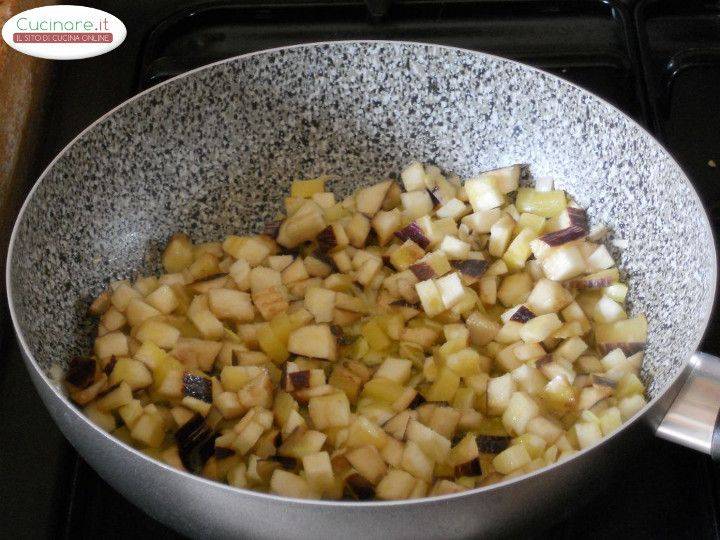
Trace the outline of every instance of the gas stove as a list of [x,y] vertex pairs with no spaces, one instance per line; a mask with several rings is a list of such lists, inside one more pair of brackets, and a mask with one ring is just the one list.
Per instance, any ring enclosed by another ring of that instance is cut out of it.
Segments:
[[[529,63],[564,77],[604,97],[645,126],[664,142],[688,173],[710,213],[716,231],[720,231],[720,43],[720,5],[716,2],[674,2],[617,0],[525,1],[416,0],[319,1],[301,0],[203,4],[165,0],[127,2],[108,0],[91,4],[118,16],[129,28],[126,43],[109,54],[85,61],[56,63],[43,143],[36,157],[36,168],[25,189],[62,147],[94,119],[137,92],[190,69],[238,54],[295,43],[351,39],[385,39],[432,42],[493,53]],[[6,316],[3,331],[4,360],[0,366],[2,464],[0,468],[0,539],[12,536],[39,538],[94,538],[98,537],[173,538],[179,536],[127,502],[88,467],[57,430],[35,392],[24,367]],[[637,460],[605,490],[581,495],[572,513],[558,521],[556,516],[548,516],[548,529],[536,532],[542,538],[718,538],[720,469],[704,456],[659,440],[650,440]],[[720,315],[712,319],[702,348],[720,355]]]

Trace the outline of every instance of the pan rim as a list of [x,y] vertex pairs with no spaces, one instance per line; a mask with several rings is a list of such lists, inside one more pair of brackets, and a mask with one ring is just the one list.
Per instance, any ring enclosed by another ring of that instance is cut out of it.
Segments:
[[[306,43],[277,47],[234,56],[201,66],[175,76],[136,94],[112,108],[95,120],[69,141],[50,162],[40,175],[27,195],[15,219],[6,257],[6,297],[16,339],[28,370],[32,368],[49,389],[78,420],[85,423],[85,427],[151,465],[163,468],[167,473],[179,475],[186,481],[194,481],[238,495],[252,496],[274,502],[291,503],[308,507],[335,507],[339,508],[364,507],[383,507],[392,508],[409,505],[413,506],[453,500],[506,489],[529,478],[548,474],[564,467],[587,454],[598,451],[645,416],[683,375],[692,355],[702,340],[713,310],[717,285],[717,253],[715,245],[715,238],[706,208],[685,171],[665,145],[634,119],[602,97],[570,81],[528,64],[493,54],[463,48],[417,41],[397,40],[336,40]],[[691,191],[691,195],[703,210],[703,221],[705,232],[710,239],[712,270],[710,291],[701,307],[703,322],[693,341],[687,358],[676,374],[658,390],[658,394],[618,429],[594,445],[577,452],[567,459],[497,483],[457,493],[414,499],[391,501],[340,501],[292,498],[232,486],[176,469],[145,454],[98,427],[73,404],[38,364],[31,352],[19,325],[15,311],[11,266],[18,230],[26,210],[36,191],[56,164],[76,142],[102,122],[119,110],[163,86],[216,66],[256,56],[296,49],[351,45],[352,44],[424,47],[433,47],[486,58],[496,63],[509,63],[569,86],[577,91],[591,96],[620,116],[661,149],[681,172],[681,179]]]

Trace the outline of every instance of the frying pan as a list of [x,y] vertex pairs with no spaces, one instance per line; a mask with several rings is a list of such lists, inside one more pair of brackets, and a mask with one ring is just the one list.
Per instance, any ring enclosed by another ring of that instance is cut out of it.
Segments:
[[[475,52],[427,44],[391,42],[333,42],[282,48],[236,57],[182,75],[142,93],[100,118],[68,145],[43,173],[20,211],[9,248],[6,280],[9,305],[19,344],[37,390],[63,433],[100,475],[136,505],[176,530],[195,537],[314,538],[348,537],[381,538],[500,536],[550,522],[576,506],[624,464],[647,430],[714,455],[719,450],[715,422],[720,405],[717,358],[695,352],[711,313],[716,281],[716,253],[707,215],[689,180],[667,151],[636,123],[603,100],[559,78],[515,62]],[[494,485],[448,496],[397,502],[341,502],[296,500],[234,488],[177,471],[142,454],[96,427],[69,401],[55,380],[69,358],[88,349],[94,324],[86,316],[88,303],[110,279],[158,271],[160,247],[174,231],[187,231],[199,242],[238,232],[256,232],[279,210],[291,179],[331,173],[337,176],[330,188],[343,195],[414,160],[431,161],[462,176],[513,163],[530,163],[533,176],[551,176],[588,211],[592,224],[603,223],[611,230],[609,244],[629,285],[630,311],[648,314],[649,338],[642,373],[649,394],[649,404],[612,436],[558,464]]]

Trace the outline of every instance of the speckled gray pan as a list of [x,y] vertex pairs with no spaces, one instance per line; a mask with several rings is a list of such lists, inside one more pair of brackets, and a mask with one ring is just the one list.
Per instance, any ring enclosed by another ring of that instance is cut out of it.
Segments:
[[[144,93],[101,119],[72,143],[46,171],[29,198],[17,224],[9,264],[9,285],[16,322],[31,359],[45,369],[86,348],[92,323],[84,316],[90,300],[110,279],[156,271],[159,249],[173,231],[183,230],[197,240],[216,239],[230,233],[256,231],[280,209],[291,180],[330,172],[337,177],[330,187],[344,194],[361,185],[377,180],[412,160],[431,161],[464,177],[486,169],[518,162],[529,163],[534,176],[551,176],[590,212],[591,222],[608,224],[612,238],[627,241],[619,253],[622,268],[629,282],[632,311],[648,313],[650,336],[643,372],[651,396],[658,397],[677,374],[701,338],[713,300],[715,284],[715,253],[706,214],[681,168],[651,136],[607,103],[557,78],[513,62],[463,50],[420,44],[370,42],[323,44],[285,48],[237,58],[189,73]],[[264,497],[217,486],[250,499]],[[108,442],[110,448],[130,453],[122,444]],[[173,524],[191,534],[204,530]],[[173,517],[151,510],[167,522]]]

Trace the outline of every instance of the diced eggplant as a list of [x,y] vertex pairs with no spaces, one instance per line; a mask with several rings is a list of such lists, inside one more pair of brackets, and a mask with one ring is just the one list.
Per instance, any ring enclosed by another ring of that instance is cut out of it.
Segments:
[[417,223],[413,221],[401,230],[394,232],[395,236],[404,241],[410,239],[422,248],[426,249],[430,243],[430,239],[425,236],[424,232]]
[[535,361],[535,367],[539,369],[544,366],[554,361],[552,355],[548,354],[540,358]]
[[267,459],[275,462],[280,464],[283,469],[290,470],[295,470],[298,466],[298,461],[296,458],[284,456],[274,455],[267,458]]
[[425,181],[426,176],[423,164],[417,162],[413,162],[405,168],[401,173],[401,179],[406,191],[410,191],[423,189],[426,186]]
[[354,473],[345,478],[345,488],[344,495],[348,498],[361,501],[373,499],[375,495],[375,489],[372,483],[371,483],[359,474]]
[[438,186],[434,186],[433,188],[427,190],[434,207],[436,207],[443,204],[442,195]]
[[635,318],[608,323],[598,324],[595,333],[596,343],[600,352],[607,353],[617,348],[621,349],[626,356],[630,356],[644,349],[647,338],[647,320],[641,315]]
[[99,400],[115,391],[120,385],[120,383],[116,383],[106,388],[102,391],[97,394],[96,399]]
[[183,464],[188,471],[199,473],[207,460],[215,453],[214,442],[217,434],[211,429],[205,421],[204,417],[199,414],[195,414],[190,420],[183,425],[175,432],[174,437],[178,447],[179,454]]
[[356,207],[358,211],[369,217],[374,216],[380,209],[387,193],[393,183],[391,179],[360,190],[356,196]]
[[509,193],[518,189],[520,178],[528,174],[528,164],[515,164],[508,166],[483,172],[480,176],[482,178],[490,178],[502,193]]
[[[519,165],[488,171],[463,183],[456,177],[446,178],[437,166],[413,163],[401,173],[405,191],[393,179],[362,189],[340,202],[324,188],[324,178],[294,182],[284,206],[287,218],[265,224],[264,235],[230,235],[222,242],[193,243],[187,235],[175,235],[162,256],[166,274],[112,282],[90,310],[100,317],[92,358],[72,359],[65,379],[71,398],[101,427],[158,455],[170,465],[242,488],[253,488],[287,497],[366,500],[395,500],[455,493],[532,471],[565,458],[615,430],[645,404],[641,352],[647,338],[647,322],[642,315],[627,320],[626,292],[609,249],[589,237],[587,214],[550,182],[541,189],[518,188],[526,168]],[[175,444],[167,445],[167,436],[174,433]],[[492,471],[482,471],[492,458]]]
[[416,291],[421,301],[423,309],[428,317],[434,317],[447,309],[442,298],[441,293],[436,284],[432,279],[429,279],[415,284]]
[[397,207],[389,211],[382,211],[377,213],[372,220],[372,227],[376,234],[380,246],[384,246],[393,239],[394,233],[402,227],[402,213]]
[[456,269],[464,276],[476,279],[482,276],[488,268],[489,264],[486,260],[474,259],[468,259],[464,260],[455,260],[450,263],[452,267]]
[[425,262],[419,262],[410,266],[409,269],[416,276],[418,280],[423,281],[430,279],[435,277],[435,273],[431,266]]
[[617,381],[614,380],[607,377],[601,376],[603,375],[592,374],[592,384],[599,386],[605,386],[611,388],[615,388],[617,385]]
[[183,395],[186,397],[192,397],[207,403],[212,403],[212,385],[210,380],[202,376],[199,376],[189,372],[185,372],[183,376]]
[[539,237],[539,239],[548,245],[553,247],[568,243],[582,238],[586,235],[586,231],[580,227],[575,226],[571,226],[560,230],[548,233]]
[[399,441],[404,440],[408,424],[411,418],[414,418],[415,413],[411,409],[407,409],[400,412],[385,422],[382,427],[386,432]]
[[478,449],[480,453],[498,454],[506,449],[510,446],[511,438],[508,436],[478,435],[476,438]]
[[282,221],[283,220],[273,220],[265,223],[263,229],[262,234],[266,235],[274,239],[276,239],[278,235]]
[[415,303],[407,302],[409,301],[402,299],[401,299],[390,302],[390,306],[394,307],[403,308],[407,308],[418,309],[421,307],[419,303]]
[[330,324],[329,326],[332,333],[332,334],[338,338],[342,337],[344,334],[342,327],[336,324]]
[[468,476],[478,476],[482,475],[482,470],[479,458],[476,457],[470,461],[459,465],[455,466],[454,471],[455,477]]
[[433,210],[433,203],[431,198],[426,190],[421,190],[419,191],[406,192],[401,194],[401,200],[403,208],[403,214],[410,219],[419,218],[431,214]]
[[528,321],[536,316],[530,309],[523,305],[520,305],[510,318],[511,321],[515,321],[517,322],[524,323]]
[[565,210],[564,214],[561,215],[560,219],[561,223],[567,227],[576,227],[583,231],[586,236],[589,232],[587,214],[584,209],[576,207],[568,206]]
[[427,402],[426,398],[424,397],[418,392],[408,406],[408,409],[416,409],[423,404]]
[[334,249],[343,247],[349,245],[349,240],[342,225],[335,223],[330,225],[329,225],[317,235],[316,239],[321,250],[326,252]]
[[75,357],[70,360],[67,372],[65,376],[65,380],[72,385],[80,389],[88,388],[93,382],[96,368],[96,361],[91,358]]
[[101,315],[108,310],[111,305],[111,299],[109,291],[105,290],[96,297],[91,304],[88,310],[91,315],[97,316]]
[[541,259],[542,269],[548,279],[555,281],[561,281],[573,278],[585,272],[586,268],[586,263],[580,250],[575,245],[564,245],[553,248],[549,248],[543,255]]
[[568,286],[578,289],[599,289],[607,287],[611,285],[619,280],[619,273],[617,268],[612,268],[607,270],[604,270],[578,278],[573,279],[568,282]]
[[[581,389],[579,395],[577,404],[578,410],[586,410],[590,409],[598,403],[612,395],[613,389],[607,386],[597,386],[593,385]],[[577,387],[574,381],[573,385],[576,389]]]
[[313,240],[326,226],[322,210],[317,204],[310,200],[306,200],[303,205],[296,213],[284,220],[279,230],[277,237],[277,242],[281,245],[287,248],[294,248],[306,241]]
[[214,455],[216,459],[224,459],[232,456],[236,454],[235,450],[231,448],[220,447],[216,446],[215,448]]
[[324,324],[318,325],[310,325],[299,328],[290,333],[287,348],[293,354],[335,361],[337,353],[337,342],[328,325]]
[[310,387],[310,382],[311,370],[302,370],[294,372],[288,374],[291,383],[294,390],[298,390]]
[[117,358],[115,357],[111,357],[110,359],[104,367],[103,371],[109,378],[115,366],[117,362]]
[[[315,250],[312,254],[307,256],[304,261],[306,267],[311,275],[320,275],[321,277],[325,277],[330,274],[333,270],[336,270],[334,262],[328,254],[320,250]],[[316,272],[311,272],[310,270],[313,266],[318,267]],[[330,267],[327,269],[320,269],[321,264]]]

